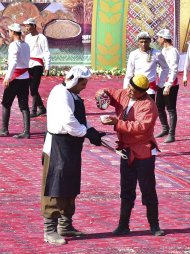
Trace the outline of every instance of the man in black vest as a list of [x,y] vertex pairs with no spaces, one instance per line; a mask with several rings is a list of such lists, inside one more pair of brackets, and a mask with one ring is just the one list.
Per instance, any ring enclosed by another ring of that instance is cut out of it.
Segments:
[[54,87],[48,98],[47,105],[47,133],[44,145],[44,163],[42,187],[42,214],[45,219],[44,226],[44,240],[52,244],[66,244],[65,239],[61,236],[79,236],[83,233],[74,228],[72,224],[72,217],[75,212],[75,199],[80,192],[81,174],[81,155],[83,144],[85,137],[89,138],[90,142],[97,146],[101,146],[101,137],[105,135],[105,133],[100,133],[93,128],[88,128],[83,100],[80,98],[79,93],[86,88],[87,82],[91,75],[90,71],[85,66],[75,66],[70,70],[66,76],[65,82]]

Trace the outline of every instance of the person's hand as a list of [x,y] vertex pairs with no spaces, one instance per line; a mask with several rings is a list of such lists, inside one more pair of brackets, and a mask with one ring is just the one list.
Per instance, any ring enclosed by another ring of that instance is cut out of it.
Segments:
[[95,129],[96,128],[90,127],[92,128],[87,129],[87,133],[86,136],[90,141],[90,143],[95,145],[97,146],[101,146],[101,138],[107,134],[104,132],[100,132]]
[[163,95],[165,96],[169,95],[171,87],[172,86],[166,86],[163,91]]
[[44,76],[48,76],[49,74],[49,70],[44,70]]
[[107,93],[106,89],[101,89],[97,91],[95,96],[96,102],[97,107],[102,110],[103,110],[107,109],[110,104],[110,98],[108,94]]
[[116,125],[118,122],[118,118],[115,116],[110,116],[106,118],[105,119],[102,123],[104,125]]
[[184,80],[183,83],[186,88],[187,85],[187,80]]
[[9,86],[10,80],[8,79],[4,79],[3,84],[5,88],[5,89]]

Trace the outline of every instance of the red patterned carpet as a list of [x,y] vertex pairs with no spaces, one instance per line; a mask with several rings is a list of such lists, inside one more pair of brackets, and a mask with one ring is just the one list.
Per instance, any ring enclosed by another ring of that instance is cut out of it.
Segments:
[[[131,235],[124,237],[114,237],[111,232],[117,225],[119,214],[119,156],[102,147],[98,148],[91,145],[86,140],[83,152],[82,187],[81,193],[77,200],[76,213],[74,217],[74,223],[75,227],[85,232],[86,236],[79,238],[68,238],[68,244],[63,246],[53,246],[43,242],[43,222],[40,212],[40,185],[42,168],[41,167],[41,154],[43,142],[43,135],[46,129],[46,117],[41,117],[31,120],[31,130],[32,134],[30,140],[16,140],[11,136],[22,131],[22,120],[16,99],[12,108],[10,124],[10,137],[0,138],[0,210],[1,214],[0,225],[0,253],[8,254],[41,253],[104,254],[131,253],[160,253],[173,254],[190,253],[190,102],[190,86],[186,88],[181,86],[178,99],[178,121],[176,142],[168,145],[164,144],[162,139],[158,140],[161,152],[157,158],[156,169],[157,186],[160,204],[160,225],[166,232],[166,236],[162,237],[151,236],[145,214],[145,209],[141,204],[139,189],[138,195],[131,219]],[[99,115],[106,113],[97,109],[94,102],[94,95],[96,90],[103,87],[122,87],[122,79],[106,80],[91,80],[87,88],[82,94],[85,100],[89,120],[98,130],[105,130],[109,133],[106,138],[112,145],[116,138],[111,126],[108,128],[100,124]],[[45,102],[51,88],[59,82],[60,78],[51,77],[42,80],[40,91]],[[160,125],[158,120],[155,132],[159,130]],[[0,86],[1,98],[3,90],[1,81]],[[114,109],[110,108],[106,111],[112,113]]]

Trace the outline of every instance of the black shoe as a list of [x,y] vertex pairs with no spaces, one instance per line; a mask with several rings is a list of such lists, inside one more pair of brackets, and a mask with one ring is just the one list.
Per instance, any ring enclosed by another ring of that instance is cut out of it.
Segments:
[[131,232],[130,231],[129,227],[125,225],[126,226],[120,225],[112,232],[114,235],[127,235]]
[[175,137],[170,135],[168,135],[168,136],[164,141],[164,143],[168,143],[175,142]]
[[169,130],[167,131],[168,130],[163,130],[163,131],[156,135],[155,137],[157,138],[165,136],[169,134]]
[[30,139],[30,133],[26,132],[23,132],[23,133],[16,135],[13,136],[14,138],[21,139],[23,138]]
[[30,114],[30,118],[32,118],[37,117],[37,113],[35,112],[34,112]]
[[7,130],[2,130],[4,129],[0,130],[0,137],[7,137],[9,135],[9,131]]
[[166,233],[162,230],[161,230],[159,226],[153,226],[152,225],[151,230],[152,235],[157,236],[164,236],[165,234]]
[[46,114],[46,108],[42,108],[44,109],[40,109],[37,113],[36,115],[38,116]]

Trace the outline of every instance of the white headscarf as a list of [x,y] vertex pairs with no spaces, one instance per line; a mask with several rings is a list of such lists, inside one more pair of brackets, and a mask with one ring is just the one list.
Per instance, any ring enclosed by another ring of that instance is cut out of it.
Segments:
[[[91,75],[91,73],[89,69],[87,67],[83,66],[75,66],[73,67],[72,67],[66,75],[65,82],[67,90],[68,89],[72,88],[73,87],[78,83],[78,79],[81,78],[89,79]],[[70,78],[73,76],[73,77],[71,80]]]

